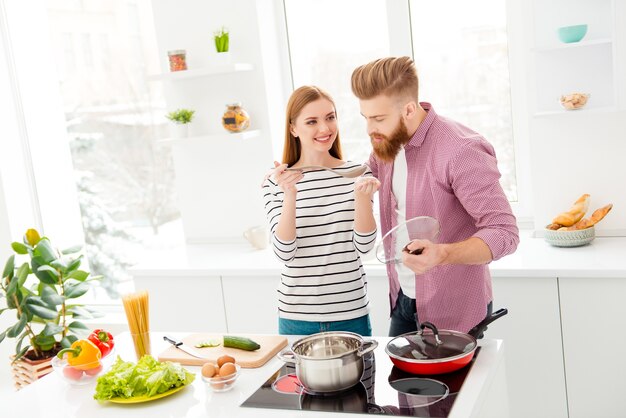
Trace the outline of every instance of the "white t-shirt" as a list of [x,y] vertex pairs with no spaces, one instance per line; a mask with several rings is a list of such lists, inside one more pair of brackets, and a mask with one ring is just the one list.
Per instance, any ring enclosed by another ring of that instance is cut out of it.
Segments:
[[[404,147],[402,147],[396,157],[394,163],[392,183],[392,190],[397,202],[396,214],[397,226],[406,221],[406,199],[407,177],[407,165]],[[402,291],[405,295],[413,299],[415,298],[415,273],[401,263],[393,265],[395,266]],[[410,240],[406,229],[402,228],[398,232],[396,239],[396,254],[400,253],[402,249]]]

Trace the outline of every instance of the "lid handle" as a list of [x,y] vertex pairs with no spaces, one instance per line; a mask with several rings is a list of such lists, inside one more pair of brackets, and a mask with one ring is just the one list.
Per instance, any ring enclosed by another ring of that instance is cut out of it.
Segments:
[[423,332],[425,328],[426,328],[430,329],[433,333],[435,338],[436,344],[439,345],[443,344],[443,343],[439,337],[439,334],[437,329],[435,325],[430,322],[424,322],[420,324],[420,329],[418,332],[419,335],[423,335]]

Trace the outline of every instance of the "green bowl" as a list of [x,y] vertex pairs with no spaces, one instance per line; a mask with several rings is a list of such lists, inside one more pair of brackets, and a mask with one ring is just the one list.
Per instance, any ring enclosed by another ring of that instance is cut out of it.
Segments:
[[583,24],[579,25],[567,26],[558,28],[558,36],[561,41],[565,43],[573,43],[578,42],[583,39],[587,32],[588,26],[587,24]]

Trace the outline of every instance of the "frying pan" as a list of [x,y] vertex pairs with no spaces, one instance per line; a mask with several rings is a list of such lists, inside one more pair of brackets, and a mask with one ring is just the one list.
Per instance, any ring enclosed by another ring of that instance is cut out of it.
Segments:
[[449,330],[438,330],[435,325],[429,322],[425,322],[418,326],[418,331],[403,334],[389,341],[385,349],[393,364],[403,371],[414,374],[430,375],[448,373],[459,369],[465,366],[473,359],[477,346],[476,336],[481,335],[487,326],[492,322],[508,313],[505,307],[488,316],[475,327],[467,333]]

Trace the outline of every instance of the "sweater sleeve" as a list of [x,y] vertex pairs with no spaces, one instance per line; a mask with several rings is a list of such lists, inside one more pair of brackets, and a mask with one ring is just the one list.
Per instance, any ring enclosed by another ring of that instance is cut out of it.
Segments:
[[481,239],[487,244],[491,251],[493,260],[496,260],[515,251],[519,242],[519,233],[515,218],[507,198],[499,182],[500,175],[493,147],[486,141],[475,141],[461,148],[452,163],[450,170],[454,192],[457,197],[469,215],[473,218],[478,229],[473,236]]
[[279,261],[284,264],[293,260],[295,256],[297,248],[296,239],[289,242],[285,242],[278,239],[275,233],[281,214],[283,202],[283,193],[279,188],[269,177],[263,184],[262,189],[266,215],[270,231],[272,247],[275,254]]
[[[375,245],[376,240],[377,228],[372,231],[357,231],[355,228],[353,231],[353,241],[355,248],[359,253],[363,254],[367,253],[373,249]],[[370,168],[363,175],[363,177],[372,177],[373,174]],[[374,203],[372,199],[372,204]]]

